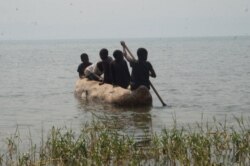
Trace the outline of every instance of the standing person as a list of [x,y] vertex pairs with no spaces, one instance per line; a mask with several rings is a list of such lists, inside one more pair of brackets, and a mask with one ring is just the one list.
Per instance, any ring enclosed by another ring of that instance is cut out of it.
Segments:
[[84,75],[85,77],[84,71],[86,68],[87,67],[93,63],[89,62],[89,59],[87,54],[86,53],[82,53],[80,57],[82,62],[83,63],[79,64],[77,71],[79,74],[79,78],[84,78]]
[[153,67],[149,61],[147,61],[148,52],[147,51],[145,48],[139,48],[137,51],[138,60],[136,60],[132,58],[126,54],[125,46],[123,45],[124,54],[125,58],[130,62],[130,66],[132,67],[131,80],[131,90],[135,90],[136,89],[141,85],[143,85],[150,89],[150,85],[149,76],[153,77],[154,79],[156,76],[156,74],[153,68]]
[[129,85],[130,81],[130,76],[128,67],[127,63],[124,59],[123,56],[123,52],[119,50],[115,50],[113,53],[113,57],[116,59],[112,62],[111,61],[110,67],[112,79],[112,84],[114,85],[121,86],[121,87],[126,89]]
[[99,54],[102,61],[101,61],[103,69],[104,76],[103,77],[103,82],[100,83],[100,85],[104,84],[105,83],[112,84],[112,80],[110,70],[110,63],[113,61],[112,57],[108,56],[108,50],[105,48],[104,48],[100,50]]

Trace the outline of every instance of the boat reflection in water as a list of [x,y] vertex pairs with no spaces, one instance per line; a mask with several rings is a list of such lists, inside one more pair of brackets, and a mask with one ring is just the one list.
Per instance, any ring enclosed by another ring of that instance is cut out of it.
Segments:
[[151,137],[153,133],[151,113],[150,114],[151,107],[144,107],[126,108],[118,107],[108,104],[98,103],[86,100],[87,99],[81,99],[77,98],[78,102],[78,107],[82,124],[85,124],[86,122],[90,122],[94,119],[103,123],[107,127],[112,130],[116,131],[122,135],[126,135],[130,136],[134,138],[138,146],[146,146],[146,144],[150,143]]

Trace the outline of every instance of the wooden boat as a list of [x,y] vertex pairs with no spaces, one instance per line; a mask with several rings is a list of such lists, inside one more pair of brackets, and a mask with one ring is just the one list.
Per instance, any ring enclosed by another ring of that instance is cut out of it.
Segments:
[[141,86],[137,89],[133,91],[119,87],[113,87],[113,85],[107,84],[99,85],[99,82],[91,80],[84,78],[85,79],[80,79],[76,81],[75,90],[75,94],[76,96],[81,98],[85,98],[99,102],[103,102],[108,103],[119,106],[128,107],[147,106],[151,106],[152,104],[152,97],[149,91],[145,86]]

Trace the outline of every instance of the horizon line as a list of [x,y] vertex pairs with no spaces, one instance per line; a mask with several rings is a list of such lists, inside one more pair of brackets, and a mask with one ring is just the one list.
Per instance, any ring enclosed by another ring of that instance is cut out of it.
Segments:
[[180,38],[184,39],[187,38],[185,39],[206,38],[249,38],[250,36],[250,35],[209,35],[207,36],[177,36],[159,37],[124,37],[105,37],[95,38],[97,37],[89,38],[53,38],[39,38],[21,39],[1,39],[0,37],[0,41],[54,41],[59,40],[57,41],[64,40],[110,40],[121,39],[119,40],[128,39],[132,40],[135,39],[182,39]]

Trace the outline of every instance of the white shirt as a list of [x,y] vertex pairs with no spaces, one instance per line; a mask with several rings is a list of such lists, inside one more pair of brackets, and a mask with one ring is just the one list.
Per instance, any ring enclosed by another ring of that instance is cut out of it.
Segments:
[[92,73],[93,73],[99,76],[103,74],[103,72],[101,72],[97,66],[97,63],[95,63],[87,67],[86,68],[84,71],[84,73],[86,77],[90,75]]

